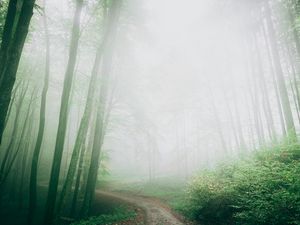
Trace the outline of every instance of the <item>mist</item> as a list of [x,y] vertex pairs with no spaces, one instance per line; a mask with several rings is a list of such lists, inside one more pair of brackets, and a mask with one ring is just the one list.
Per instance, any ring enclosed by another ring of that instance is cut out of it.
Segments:
[[[300,203],[300,192],[286,188],[295,185],[299,185],[296,168],[299,163],[299,132],[300,112],[299,75],[300,69],[299,2],[294,0],[159,0],[77,0],[67,1],[51,0],[1,0],[0,6],[0,186],[1,224],[80,224],[84,218],[88,224],[205,224],[209,225],[242,224],[256,225],[279,224],[298,224],[300,220],[297,208]],[[283,200],[280,195],[274,203],[261,192],[278,193],[284,189],[293,200]],[[273,211],[264,211],[258,216],[253,211],[257,207],[250,199],[261,197],[264,210],[271,204]],[[286,220],[275,218],[281,207],[289,208],[291,212]],[[120,218],[105,221],[103,214]],[[276,190],[274,182],[279,180],[283,186]],[[158,210],[160,214],[150,211],[150,206]],[[201,196],[210,196],[205,202]],[[259,180],[264,176],[271,180]],[[162,207],[156,200],[166,205]]]

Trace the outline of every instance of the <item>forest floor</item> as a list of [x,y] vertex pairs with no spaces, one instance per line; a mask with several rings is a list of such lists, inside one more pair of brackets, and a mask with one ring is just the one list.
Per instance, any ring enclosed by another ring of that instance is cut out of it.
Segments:
[[[112,201],[122,201],[130,204],[135,207],[135,212],[137,212],[137,218],[133,221],[127,221],[116,223],[119,225],[131,224],[160,225],[183,225],[189,223],[183,222],[181,217],[173,212],[172,211],[169,206],[168,206],[160,200],[156,198],[131,194],[133,193],[117,192],[101,191],[97,191],[96,198],[96,203],[99,198],[99,205],[104,198],[109,199]],[[94,210],[97,210],[97,207],[94,206]]]

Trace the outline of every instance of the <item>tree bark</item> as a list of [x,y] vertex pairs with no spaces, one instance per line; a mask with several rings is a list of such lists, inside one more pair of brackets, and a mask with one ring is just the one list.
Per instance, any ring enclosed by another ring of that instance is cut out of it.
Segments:
[[122,1],[118,0],[114,0],[109,11],[108,18],[108,25],[107,37],[104,41],[103,58],[102,69],[101,74],[102,74],[100,95],[99,96],[99,105],[97,110],[96,123],[93,146],[92,150],[91,159],[87,181],[84,199],[81,210],[81,215],[86,216],[89,212],[90,208],[93,198],[96,185],[97,177],[99,166],[100,155],[104,137],[104,124],[106,105],[107,105],[108,85],[109,77],[111,73],[112,65],[113,51],[112,51],[114,39],[115,39],[117,22],[119,18],[119,9]]
[[71,193],[73,183],[76,170],[76,166],[78,163],[80,149],[85,141],[92,112],[92,109],[95,92],[96,82],[97,84],[97,78],[99,71],[99,67],[101,59],[102,51],[101,47],[97,52],[95,61],[89,86],[85,109],[84,113],[81,119],[80,126],[77,135],[68,171],[66,178],[60,197],[58,204],[58,214],[60,213],[60,209],[66,204],[66,200]]
[[5,66],[7,60],[7,56],[10,43],[12,39],[13,33],[13,29],[14,23],[16,19],[17,5],[17,0],[10,0],[7,13],[4,27],[2,37],[2,39],[0,51],[0,85],[3,78],[3,74],[2,73]]
[[77,57],[79,39],[81,15],[83,6],[83,0],[76,0],[76,8],[73,21],[70,49],[69,50],[69,58],[66,72],[65,77],[61,102],[61,107],[60,112],[58,129],[56,139],[55,149],[50,178],[48,194],[47,198],[45,215],[44,220],[44,225],[49,225],[53,224],[55,205],[56,201],[58,184],[61,164],[63,150],[64,146],[68,116],[68,112],[70,96],[71,89]]
[[5,124],[5,121],[11,97],[12,91],[15,81],[18,67],[24,45],[28,32],[29,26],[33,13],[33,8],[36,0],[24,0],[19,18],[13,38],[13,40],[10,46],[6,63],[5,61],[5,66],[2,70],[0,77],[1,77],[0,84],[0,144],[1,142]]
[[[45,34],[46,46],[45,68],[45,72],[44,83],[42,92],[41,101],[39,120],[39,125],[37,138],[32,158],[30,174],[29,195],[29,202],[28,215],[27,222],[29,225],[33,223],[34,216],[36,207],[37,189],[37,178],[38,164],[44,133],[45,126],[46,106],[46,101],[49,83],[50,69],[50,44],[48,28],[47,19],[44,7],[44,13],[43,20]],[[44,1],[44,6],[45,7],[45,0]]]

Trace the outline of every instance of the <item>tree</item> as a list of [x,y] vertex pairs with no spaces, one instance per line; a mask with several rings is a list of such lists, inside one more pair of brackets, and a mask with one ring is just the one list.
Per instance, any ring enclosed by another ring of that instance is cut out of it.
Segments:
[[12,91],[16,78],[17,71],[22,52],[24,45],[28,32],[30,23],[33,13],[33,9],[35,4],[35,0],[24,0],[22,6],[21,10],[16,27],[14,32],[12,32],[16,14],[16,0],[11,0],[9,6],[2,38],[1,48],[0,53],[0,57],[2,57],[0,61],[0,142],[1,144],[2,136],[4,131],[5,121],[11,97]]
[[108,83],[112,68],[113,48],[116,33],[116,29],[117,23],[119,19],[120,9],[122,1],[118,0],[113,0],[109,9],[108,16],[108,29],[105,38],[103,46],[104,46],[103,53],[103,60],[101,73],[102,77],[101,82],[101,87],[98,102],[99,105],[97,110],[95,131],[90,164],[89,169],[86,185],[86,188],[83,202],[81,210],[81,215],[85,216],[88,214],[94,195],[96,185],[97,177],[99,166],[100,155],[104,137],[105,118],[105,111],[107,108],[108,98],[107,100],[108,92]]
[[46,47],[45,68],[45,72],[44,83],[42,92],[41,101],[39,120],[39,125],[37,138],[34,149],[32,158],[30,174],[29,197],[28,222],[28,224],[32,224],[36,206],[37,190],[37,178],[38,164],[44,133],[45,128],[46,106],[46,100],[49,83],[50,69],[50,44],[48,27],[45,9],[45,0],[44,1],[44,11],[43,20],[45,35]]
[[274,63],[276,77],[277,79],[279,90],[281,102],[282,102],[283,112],[286,124],[286,129],[289,136],[294,137],[295,137],[296,132],[292,114],[292,112],[290,104],[287,90],[284,79],[283,72],[280,59],[278,47],[276,41],[276,35],[271,15],[270,2],[266,1],[264,6],[265,6],[266,15],[267,27],[269,33],[272,55]]
[[77,166],[79,158],[80,149],[82,149],[86,138],[90,120],[92,112],[92,108],[94,101],[95,90],[97,82],[98,72],[99,74],[99,68],[102,56],[102,46],[100,46],[97,51],[90,81],[88,91],[86,103],[84,113],[81,119],[80,124],[75,143],[72,155],[65,182],[64,183],[58,204],[58,213],[60,213],[61,207],[65,205],[65,201],[69,195],[70,195]]
[[61,99],[61,104],[58,129],[56,139],[55,149],[50,178],[49,188],[47,198],[45,215],[44,220],[44,224],[53,224],[55,205],[56,201],[58,184],[61,164],[63,150],[64,146],[68,116],[68,111],[70,96],[71,89],[74,73],[77,56],[79,39],[80,35],[80,23],[83,5],[83,0],[76,0],[76,7],[74,16],[72,29],[71,42],[69,52],[69,58],[64,81],[63,91]]

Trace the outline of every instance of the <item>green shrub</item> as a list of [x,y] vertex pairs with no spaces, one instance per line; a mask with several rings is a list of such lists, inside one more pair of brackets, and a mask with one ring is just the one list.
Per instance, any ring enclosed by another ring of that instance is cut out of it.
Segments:
[[114,213],[110,214],[106,214],[98,216],[94,216],[84,220],[81,220],[77,222],[70,224],[73,225],[107,225],[118,222],[135,218],[137,213],[132,210],[128,210],[123,208],[118,208]]
[[194,180],[190,186],[188,193],[187,204],[184,211],[189,216],[203,224],[226,225],[232,224],[241,225],[300,225],[300,174],[299,145],[294,144],[292,145],[280,145],[271,150],[261,152],[254,154],[250,161],[243,160],[234,164],[220,167],[212,172],[205,172]]

